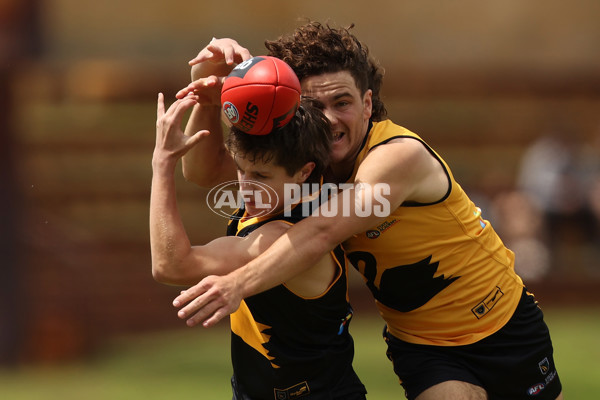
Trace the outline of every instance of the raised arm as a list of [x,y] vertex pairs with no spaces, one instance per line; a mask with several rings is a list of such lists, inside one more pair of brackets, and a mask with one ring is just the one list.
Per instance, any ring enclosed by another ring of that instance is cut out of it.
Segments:
[[178,160],[199,142],[206,138],[207,131],[200,131],[191,136],[184,135],[180,127],[184,113],[192,107],[196,100],[193,96],[178,100],[166,111],[162,94],[158,98],[156,143],[152,161],[153,173],[150,206],[150,233],[153,277],[159,282],[177,285],[192,285],[208,275],[222,275],[232,271],[250,261],[266,249],[288,229],[289,225],[281,223],[268,223],[243,238],[235,237],[224,237],[214,240],[203,246],[192,246],[187,235],[178,210],[176,197],[174,173]]
[[[319,216],[305,218],[290,229],[260,256],[244,266],[223,277],[209,276],[189,291],[184,292],[174,300],[174,306],[179,307],[188,302],[190,298],[197,298],[193,304],[182,308],[179,317],[189,317],[188,324],[202,323],[206,327],[211,326],[236,309],[242,299],[270,288],[303,271],[338,244],[355,234],[365,231],[385,219],[385,209],[389,212],[400,206],[407,199],[424,202],[442,197],[447,189],[447,179],[441,167],[421,144],[411,139],[400,139],[400,141],[379,146],[372,151],[361,165],[355,184],[362,183],[373,188],[378,183],[389,184],[389,192],[378,197],[373,191],[359,190],[357,185],[329,200],[337,203],[337,214],[325,217],[321,211]],[[367,216],[360,216],[356,209],[354,200],[366,204],[379,205],[384,213],[371,213]],[[335,209],[331,204],[322,205],[323,211]],[[345,216],[342,210],[349,211]]]
[[191,66],[191,83],[176,94],[177,98],[182,99],[191,92],[197,96],[198,104],[194,107],[186,127],[185,133],[190,136],[201,129],[207,129],[211,134],[197,146],[191,149],[183,158],[183,172],[186,179],[203,187],[210,187],[223,182],[235,179],[235,166],[223,144],[223,128],[221,114],[220,92],[224,78],[228,75],[236,64],[251,57],[250,53],[233,39],[213,39],[196,57],[189,62]]

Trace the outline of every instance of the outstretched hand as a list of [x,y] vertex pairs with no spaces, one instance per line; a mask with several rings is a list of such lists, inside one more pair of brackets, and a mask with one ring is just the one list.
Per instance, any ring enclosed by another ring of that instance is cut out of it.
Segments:
[[237,310],[242,300],[242,296],[237,284],[234,274],[232,273],[222,276],[208,276],[194,286],[182,292],[178,297],[174,299],[173,304],[176,308],[180,308],[177,315],[181,319],[186,319],[186,324],[191,327],[201,323],[205,327],[209,327],[213,326],[223,318]]
[[189,61],[189,64],[193,66],[208,61],[210,61],[216,64],[224,63],[229,66],[250,59],[252,56],[248,50],[240,45],[234,39],[226,38],[219,39],[213,38],[209,44],[203,49],[200,52],[196,57]]
[[185,98],[187,96],[191,95],[195,96],[199,104],[220,107],[221,89],[226,76],[222,76],[210,75],[211,76],[196,79],[176,93],[176,98],[181,99]]
[[226,38],[222,39],[217,39],[213,38],[209,44],[200,51],[198,55],[188,62],[192,67],[192,82],[187,86],[179,91],[176,95],[177,99],[182,99],[190,93],[197,95],[199,104],[220,106],[220,91],[224,80],[234,67],[237,64],[253,57],[248,50],[238,44],[235,40]]
[[165,111],[164,95],[159,92],[157,104],[156,140],[153,158],[153,162],[156,162],[169,159],[175,161],[180,158],[210,132],[206,130],[201,130],[190,136],[185,135],[181,127],[184,113],[197,103],[197,96],[190,95],[176,101]]

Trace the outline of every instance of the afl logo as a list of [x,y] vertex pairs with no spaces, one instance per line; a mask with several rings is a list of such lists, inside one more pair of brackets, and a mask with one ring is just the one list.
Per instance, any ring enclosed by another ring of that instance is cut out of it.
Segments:
[[544,390],[545,386],[543,383],[539,383],[529,388],[527,392],[528,392],[528,395],[533,396],[535,396],[539,394]]
[[380,236],[380,232],[377,230],[370,230],[366,232],[366,234],[367,238],[371,239],[375,239],[379,237]]
[[238,111],[234,104],[228,101],[227,101],[223,104],[222,108],[224,113],[231,123],[236,124],[239,120],[240,116]]
[[265,183],[249,180],[244,182],[244,190],[240,185],[239,181],[235,180],[222,183],[212,188],[208,193],[206,197],[206,202],[209,209],[218,215],[227,218],[241,219],[241,217],[236,218],[232,216],[236,209],[243,208],[246,202],[252,202],[254,211],[253,217],[258,217],[271,214],[277,207],[279,203],[279,198],[275,190]]

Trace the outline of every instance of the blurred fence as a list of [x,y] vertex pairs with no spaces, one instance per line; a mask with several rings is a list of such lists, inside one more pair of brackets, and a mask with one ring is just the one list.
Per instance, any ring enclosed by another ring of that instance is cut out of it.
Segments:
[[[147,59],[143,65],[113,56],[59,58],[68,51],[51,43],[54,30],[70,31],[50,24],[46,12],[51,2],[53,19],[79,2],[18,1],[2,2],[3,29],[0,162],[3,220],[0,232],[3,278],[0,290],[0,346],[2,363],[61,360],[90,352],[105,338],[122,333],[181,326],[169,302],[179,289],[159,285],[151,279],[148,228],[148,205],[151,173],[150,164],[154,138],[155,100],[158,90],[171,96],[189,80],[185,60],[194,54],[178,53],[173,65],[161,58]],[[524,70],[503,66],[480,68],[474,64],[449,66],[433,63],[426,68],[389,57],[392,67],[387,69],[384,97],[391,118],[423,136],[450,164],[459,181],[498,223],[498,229],[511,234],[495,201],[502,195],[515,189],[521,162],[528,147],[558,121],[569,121],[575,142],[594,155],[593,139],[599,131],[600,73],[594,65],[574,70]],[[589,214],[592,230],[584,237],[571,228],[556,245],[547,248],[550,262],[543,274],[532,278],[530,285],[544,302],[598,302],[597,289],[600,275],[597,215]],[[200,243],[221,230],[223,221],[208,212],[204,200],[206,191],[185,184],[179,175],[180,204],[192,241]],[[518,204],[508,212],[513,215],[521,208]],[[105,31],[98,31],[98,42]],[[251,36],[262,37],[257,30]]]

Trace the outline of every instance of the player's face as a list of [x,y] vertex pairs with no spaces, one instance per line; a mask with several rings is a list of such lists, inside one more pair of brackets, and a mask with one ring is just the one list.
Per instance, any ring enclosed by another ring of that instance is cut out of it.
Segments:
[[285,203],[284,198],[286,184],[301,184],[306,178],[305,173],[299,171],[291,177],[283,167],[276,165],[271,161],[266,163],[259,161],[252,162],[238,155],[234,157],[237,167],[238,180],[247,212],[249,216],[262,215],[276,213],[283,210]]
[[331,165],[333,170],[344,171],[351,170],[364,138],[367,132],[369,120],[372,110],[372,91],[368,89],[363,96],[349,71],[340,71],[332,73],[325,73],[320,75],[307,77],[301,82],[303,95],[315,98],[317,103],[331,123],[334,140],[331,152]]

